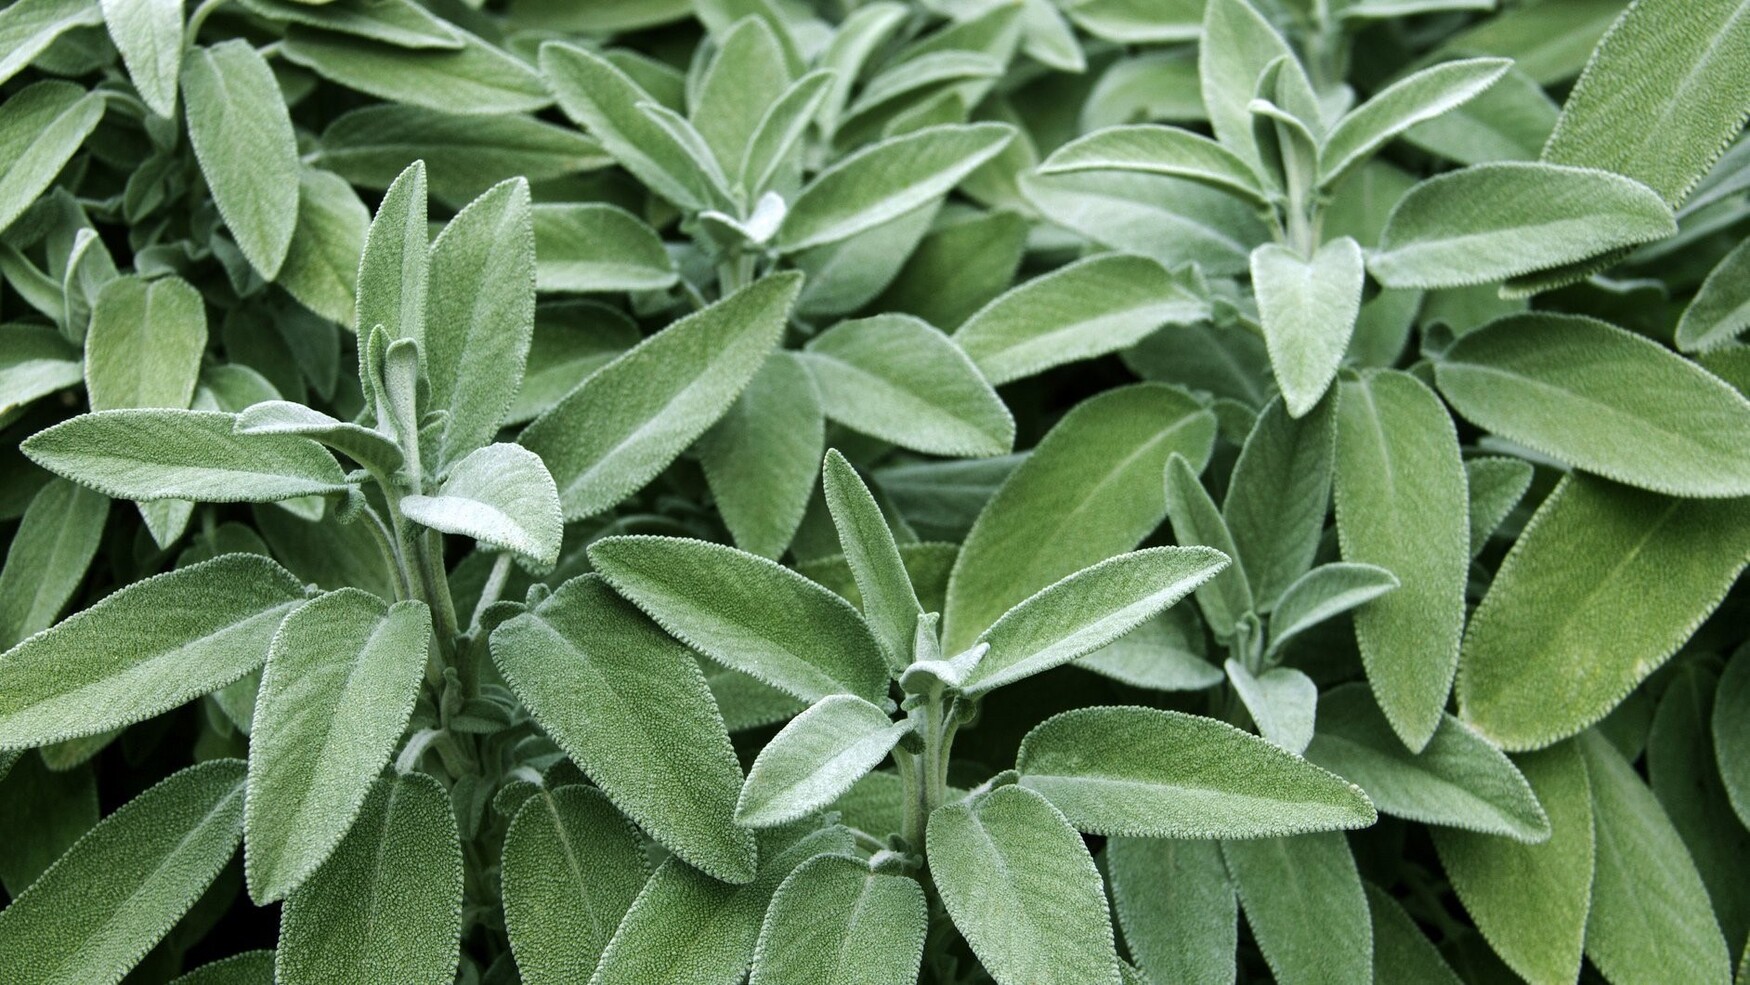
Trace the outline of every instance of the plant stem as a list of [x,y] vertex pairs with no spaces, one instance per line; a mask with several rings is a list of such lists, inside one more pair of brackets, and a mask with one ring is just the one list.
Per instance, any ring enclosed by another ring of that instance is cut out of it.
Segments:
[[468,629],[470,633],[477,631],[487,609],[499,599],[508,579],[512,559],[510,553],[500,553],[497,557],[480,596],[471,616]]

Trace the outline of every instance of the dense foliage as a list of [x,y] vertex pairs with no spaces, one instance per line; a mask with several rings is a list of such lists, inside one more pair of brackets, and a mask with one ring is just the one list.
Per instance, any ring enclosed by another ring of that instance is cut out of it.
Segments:
[[1733,587],[1750,554],[1750,217],[1750,0],[203,0],[14,0],[0,12],[0,862],[0,983],[495,985],[1174,985],[1224,982],[1729,984],[1750,979],[1750,593]]

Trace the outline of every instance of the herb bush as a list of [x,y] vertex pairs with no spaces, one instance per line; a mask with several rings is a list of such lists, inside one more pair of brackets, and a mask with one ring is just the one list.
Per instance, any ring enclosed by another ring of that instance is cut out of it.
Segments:
[[1750,2],[1735,0],[236,0],[17,0],[0,10],[0,507],[8,540],[0,602],[0,983],[817,984],[1721,982],[1750,978],[1750,608],[1733,583],[1750,558],[1750,145],[1735,141],[1750,107]]

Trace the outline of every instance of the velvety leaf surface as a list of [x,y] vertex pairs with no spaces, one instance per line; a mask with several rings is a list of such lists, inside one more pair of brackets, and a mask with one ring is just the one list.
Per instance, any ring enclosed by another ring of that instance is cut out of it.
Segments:
[[915,627],[923,610],[903,558],[878,503],[847,460],[835,449],[826,454],[822,478],[823,493],[850,573],[855,584],[864,620],[882,647],[890,668],[898,672],[911,662]]
[[1322,401],[1299,419],[1291,416],[1282,400],[1274,398],[1265,406],[1239,452],[1221,510],[1260,612],[1273,610],[1284,592],[1311,568],[1329,507],[1333,459],[1334,401]]
[[480,543],[515,553],[536,567],[549,568],[558,560],[563,532],[560,502],[554,481],[538,456],[517,444],[498,443],[474,450],[457,463],[434,496],[408,495],[401,500],[401,511],[412,521],[442,532],[474,537]]
[[1339,831],[1294,836],[1222,842],[1222,852],[1250,927],[1277,981],[1289,985],[1304,983],[1370,981],[1372,973],[1374,940],[1366,895],[1347,841]]
[[1198,985],[1222,985],[1234,981],[1238,904],[1216,841],[1114,837],[1106,842],[1106,861],[1114,905],[1128,949],[1150,980]]
[[[42,80],[10,96],[0,107],[0,188],[0,230],[9,227],[49,185],[98,124],[104,112],[103,98],[62,80]],[[14,4],[5,13],[21,12],[24,8]],[[55,0],[26,6],[47,7]],[[0,68],[0,75],[11,75]]]
[[247,42],[232,39],[209,48],[192,47],[184,57],[181,79],[189,137],[215,201],[242,253],[264,278],[275,278],[287,255],[298,218],[300,164],[288,109],[268,62]]
[[113,281],[99,294],[86,339],[85,378],[91,410],[163,407],[181,409],[190,406],[208,337],[204,302],[199,292],[181,278],[171,277],[149,282],[126,276]]
[[896,723],[878,707],[853,695],[832,695],[821,699],[794,719],[766,744],[750,768],[736,807],[736,822],[750,828],[769,828],[798,819],[832,803],[863,775],[879,764],[912,727],[909,719]]
[[915,878],[873,871],[859,858],[824,854],[800,865],[779,887],[766,914],[755,951],[750,985],[776,985],[803,981],[825,985],[906,985],[916,980],[923,949],[928,916],[924,892]]
[[4,569],[0,571],[0,646],[9,649],[27,637],[51,626],[81,583],[99,547],[110,502],[103,495],[62,479],[50,481],[33,497],[8,548]]
[[1361,248],[1351,237],[1340,237],[1323,244],[1310,259],[1276,243],[1258,247],[1251,255],[1251,274],[1273,369],[1292,418],[1307,414],[1330,386],[1348,346],[1360,308],[1365,273]]

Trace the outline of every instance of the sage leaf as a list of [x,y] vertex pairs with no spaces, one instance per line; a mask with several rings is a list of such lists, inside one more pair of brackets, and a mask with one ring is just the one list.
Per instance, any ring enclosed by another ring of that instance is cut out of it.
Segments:
[[307,308],[329,320],[349,327],[354,313],[358,264],[371,216],[353,188],[339,175],[305,167],[301,172],[298,218],[290,248],[278,276],[278,283]]
[[63,763],[52,762],[51,756],[31,755],[26,749],[4,779],[4,798],[0,800],[0,822],[8,833],[6,848],[0,855],[0,881],[12,896],[20,895],[100,821],[96,771],[78,764],[73,769],[58,769]]
[[1081,708],[1051,717],[1028,733],[1016,758],[1022,786],[1040,792],[1080,830],[1103,835],[1185,838],[1264,838],[1312,831],[1370,826],[1376,818],[1374,808],[1358,788],[1267,741],[1216,720],[1169,711],[1136,707]]
[[815,484],[816,467],[825,446],[825,423],[819,393],[812,376],[794,354],[774,352],[733,405],[699,441],[699,457],[718,509],[740,548],[773,560],[784,553],[802,520]]
[[736,822],[751,828],[768,828],[794,821],[833,802],[863,775],[879,764],[912,726],[909,719],[895,724],[882,709],[854,695],[832,695],[822,698],[790,722],[764,747],[750,768],[736,807]]
[[1254,610],[1254,602],[1243,564],[1221,514],[1197,477],[1197,473],[1180,454],[1169,455],[1165,476],[1167,511],[1176,541],[1186,545],[1206,545],[1230,557],[1231,563],[1198,590],[1197,599],[1206,622],[1219,639],[1226,640],[1233,637],[1242,619]]
[[[8,97],[0,107],[0,230],[6,230],[45,191],[99,123],[104,114],[104,98],[65,81],[45,80],[27,87]],[[59,0],[41,0],[27,6],[47,8]],[[4,12],[16,16],[25,9],[15,3]]]
[[110,37],[121,55],[129,76],[141,98],[154,113],[167,119],[174,116],[184,40],[183,6],[180,0],[101,0],[100,7]]
[[1255,675],[1239,662],[1229,658],[1224,665],[1227,678],[1246,708],[1262,737],[1296,755],[1303,755],[1313,737],[1318,693],[1317,685],[1301,671],[1284,667],[1274,667]]
[[91,410],[158,407],[183,409],[190,405],[208,339],[205,307],[200,293],[178,276],[148,282],[135,277],[120,277],[110,282],[97,297],[86,339],[85,377]]
[[462,35],[448,23],[410,0],[391,0],[363,5],[349,4],[310,5],[290,0],[245,0],[245,5],[252,13],[281,23],[296,23],[336,33],[378,41],[401,48],[455,50],[464,47]]
[[404,495],[400,508],[407,519],[441,532],[473,537],[483,544],[510,551],[540,569],[549,569],[558,561],[563,529],[558,493],[553,480],[537,455],[517,445],[498,443],[474,450],[456,464],[435,495]]
[[829,985],[904,985],[916,981],[929,917],[924,892],[915,878],[874,871],[860,859],[838,855],[822,855],[803,863],[779,886],[766,913],[755,952],[750,985],[775,985],[803,981]]
[[1269,202],[1258,176],[1250,164],[1217,141],[1181,128],[1155,125],[1136,125],[1105,128],[1072,141],[1054,152],[1038,167],[1041,174],[1057,174],[1093,170],[1132,171],[1188,179],[1240,196],[1262,206]]
[[245,40],[228,40],[208,48],[192,47],[184,57],[181,80],[189,138],[220,213],[250,265],[265,279],[274,279],[285,261],[298,220],[300,163],[288,109],[272,71],[264,58]]
[[383,326],[390,342],[403,338],[424,341],[430,266],[427,223],[427,180],[423,163],[416,161],[400,174],[389,187],[367,232],[359,268],[355,324],[360,333],[360,378],[368,396],[375,392],[367,362],[368,336],[375,326]]
[[1374,981],[1383,985],[1422,983],[1440,983],[1444,985],[1461,985],[1461,981],[1448,965],[1438,949],[1429,941],[1404,909],[1391,895],[1370,882],[1364,885],[1371,916],[1374,951]]
[[947,911],[988,972],[1001,985],[1049,981],[1119,984],[1119,964],[1100,876],[1075,830],[1044,797],[1023,787],[1004,786],[970,804],[955,802],[931,813],[926,834],[929,866]]
[[459,50],[415,50],[294,23],[288,26],[282,49],[285,58],[345,87],[389,101],[449,112],[485,115],[532,112],[549,106],[553,100],[541,75],[522,60],[451,24],[448,29],[463,41]]
[[11,324],[0,327],[0,416],[9,416],[15,410],[39,398],[80,383],[83,378],[82,354],[52,327],[22,324]]
[[642,338],[635,323],[627,316],[607,306],[591,301],[578,300],[539,306],[522,384],[505,418],[506,425],[525,424],[550,409],[598,369],[635,346]]
[[9,7],[0,17],[0,54],[0,82],[6,81],[33,62],[62,35],[78,27],[101,24],[101,14],[92,4],[83,0],[25,0]]
[[341,421],[301,404],[288,401],[271,400],[250,405],[235,416],[234,431],[240,435],[299,435],[312,438],[385,475],[391,474],[403,464],[400,446],[380,431]]
[[24,639],[50,627],[79,586],[98,550],[110,501],[101,494],[59,478],[45,484],[32,499],[7,550],[4,569],[0,571],[0,648],[10,649]]
[[302,600],[301,585],[274,562],[259,555],[233,554],[139,581],[120,590],[0,655],[0,748],[36,746],[109,731],[149,718],[231,683],[263,665],[270,641],[285,615]]
[[893,535],[876,501],[848,461],[834,449],[826,454],[822,480],[824,497],[860,599],[863,618],[875,636],[892,671],[901,671],[912,662],[914,632],[923,609]]
[[755,846],[751,834],[733,825],[732,813],[743,779],[721,717],[692,655],[594,576],[568,581],[538,606],[496,627],[490,641],[493,660],[539,723],[625,813],[680,858],[719,878],[745,883],[755,875]]
[[1274,654],[1299,634],[1343,613],[1364,605],[1398,588],[1401,582],[1389,571],[1376,565],[1347,562],[1333,562],[1314,569],[1293,583],[1283,594],[1271,621],[1271,634],[1267,655]]
[[1324,243],[1309,260],[1278,244],[1265,244],[1252,252],[1251,273],[1272,366],[1291,418],[1307,414],[1328,389],[1347,350],[1360,309],[1361,293],[1365,276],[1361,248],[1351,237],[1340,237]]
[[1750,707],[1750,660],[1743,659],[1746,651],[1741,650],[1727,665],[1718,685],[1711,722],[1711,731],[1718,769],[1733,807],[1740,819],[1750,818],[1750,762],[1740,755],[1750,748],[1750,716],[1745,713]]
[[1271,612],[1288,589],[1311,568],[1328,511],[1333,463],[1335,401],[1322,401],[1301,418],[1291,417],[1282,399],[1272,399],[1259,415],[1236,460],[1222,508],[1223,518],[1251,586],[1256,609]]
[[374,782],[355,823],[324,866],[287,899],[282,912],[274,981],[294,985],[358,978],[434,985],[452,980],[459,957],[463,891],[463,857],[451,800],[436,778],[414,772]]
[[740,19],[719,41],[716,54],[699,78],[689,117],[724,172],[736,171],[768,107],[780,97],[791,83],[783,47],[776,32],[762,19],[757,17]]
[[1265,69],[1279,57],[1294,58],[1290,47],[1248,0],[1209,0],[1204,9],[1198,59],[1202,99],[1216,138],[1255,168],[1263,162],[1253,134],[1252,115],[1247,106]]
[[1723,258],[1709,274],[1684,312],[1676,328],[1675,340],[1678,347],[1687,352],[1698,352],[1717,348],[1731,342],[1750,328],[1750,294],[1746,294],[1744,284],[1750,277],[1750,249],[1741,243]]
[[749,199],[756,200],[770,190],[794,155],[810,123],[819,118],[836,82],[835,77],[825,71],[816,71],[800,78],[780,95],[764,112],[746,145],[738,171],[739,183]]
[[1018,181],[1026,202],[1056,224],[1069,228],[1096,244],[1149,257],[1173,270],[1193,262],[1209,276],[1227,276],[1245,271],[1250,250],[1271,236],[1254,207],[1234,196],[1184,179],[1130,172],[1085,172],[1056,175],[1023,174]]
[[244,806],[244,763],[222,758],[186,768],[155,785],[103,820],[0,914],[0,971],[5,979],[60,985],[114,985],[174,927],[233,855],[241,835]]
[[373,781],[388,761],[412,711],[431,636],[431,614],[424,603],[410,599],[391,605],[359,589],[341,589],[305,603],[284,620],[269,649],[251,730],[244,862],[250,895],[262,903],[285,898],[312,876],[343,839],[364,804]]
[[172,981],[172,985],[272,985],[274,969],[275,955],[272,950],[256,950],[245,952],[205,964]]
[[1203,626],[1193,609],[1176,607],[1165,610],[1126,635],[1076,661],[1078,667],[1138,688],[1168,691],[1205,689],[1224,680],[1223,671],[1206,661]]
[[1235,979],[1238,904],[1216,841],[1145,838],[1112,838],[1107,841],[1105,856],[1115,909],[1129,952],[1151,981],[1182,982],[1188,985],[1226,985]]
[[1292,837],[1222,842],[1222,852],[1253,935],[1277,981],[1285,983],[1371,981],[1374,943],[1366,895],[1348,843],[1338,831]]
[[1534,468],[1523,460],[1506,458],[1473,458],[1466,462],[1467,483],[1470,497],[1471,556],[1479,555],[1490,537],[1502,524],[1528,491],[1534,475]]
[[1396,136],[1419,123],[1438,117],[1481,95],[1503,76],[1512,62],[1497,58],[1479,58],[1442,63],[1422,70],[1393,83],[1339,120],[1327,135],[1319,151],[1320,182],[1332,188],[1356,166]]
[[635,216],[611,205],[570,203],[535,206],[533,213],[536,286],[542,291],[575,292],[580,293],[618,291],[661,290],[673,285],[678,279],[673,262],[657,233]]

